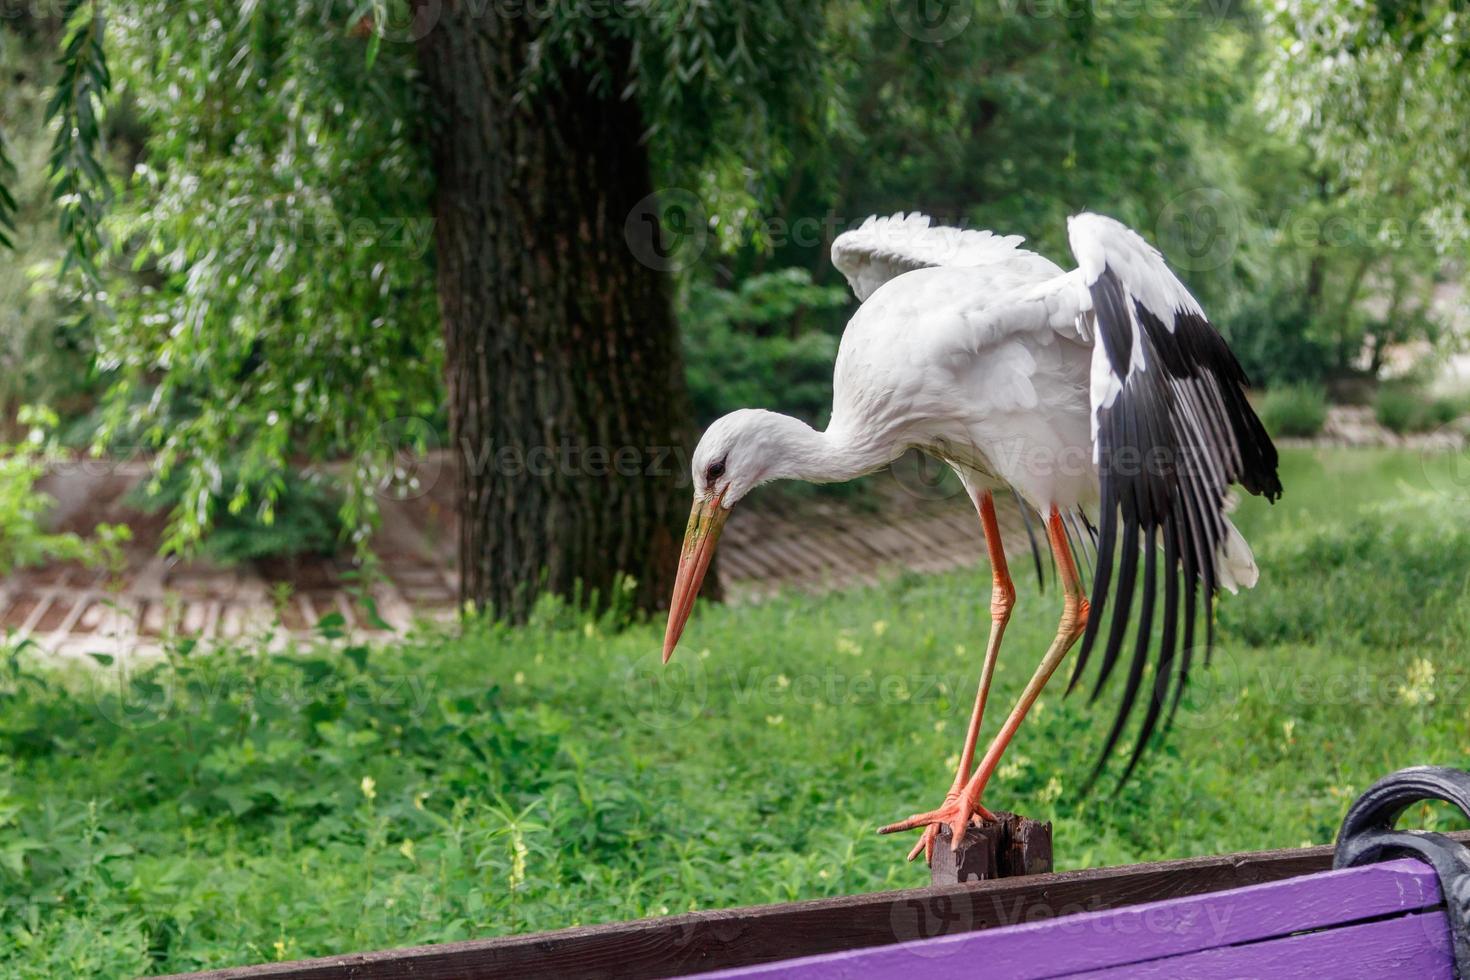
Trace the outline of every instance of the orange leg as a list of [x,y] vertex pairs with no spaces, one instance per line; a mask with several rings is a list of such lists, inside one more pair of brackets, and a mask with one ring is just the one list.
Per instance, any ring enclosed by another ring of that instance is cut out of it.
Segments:
[[[956,801],[969,776],[1002,638],[1015,602],[1015,589],[1009,573],[991,492],[983,491],[975,499],[981,522],[993,576],[991,608],[991,625],[979,685],[962,752],[953,783],[945,799],[946,805]],[[922,852],[930,862],[939,824],[931,824],[907,857],[911,862]],[[978,806],[975,813],[983,819],[993,819],[993,814]]]
[[1064,592],[1064,607],[1056,635],[1021,696],[982,759],[977,770],[955,797],[936,810],[881,828],[880,833],[891,833],[934,824],[944,824],[951,828],[953,848],[957,849],[971,818],[977,811],[981,795],[1020,725],[1064,656],[1083,632],[1089,611],[1087,602],[1084,597],[1060,514],[1053,506],[1048,521],[1048,534]]

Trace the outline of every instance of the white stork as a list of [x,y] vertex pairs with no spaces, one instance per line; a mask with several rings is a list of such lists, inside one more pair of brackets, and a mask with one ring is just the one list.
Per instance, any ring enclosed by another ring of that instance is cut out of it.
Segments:
[[[1207,650],[1212,640],[1211,605],[1217,590],[1253,586],[1258,575],[1250,549],[1226,516],[1231,483],[1274,500],[1280,494],[1276,450],[1244,395],[1244,371],[1194,299],[1145,239],[1112,218],[1086,213],[1068,219],[1069,242],[1079,267],[1069,272],[1021,246],[1022,237],[934,226],[918,213],[869,220],[835,240],[831,256],[862,304],[845,329],[835,367],[832,421],[823,433],[794,418],[761,410],[740,410],[715,421],[692,457],[694,502],[681,556],[664,645],[665,663],[676,647],[730,509],[754,487],[774,479],[837,482],[874,472],[914,447],[945,461],[956,471],[978,509],[993,569],[992,622],[974,707],[953,785],[940,808],[882,828],[881,833],[926,827],[909,857],[931,856],[938,827],[948,824],[956,848],[971,817],[989,819],[980,796],[1022,721],[1071,645],[1084,640],[1071,683],[1075,686],[1094,644],[1116,572],[1116,598],[1097,682],[1099,690],[1119,660],[1142,556],[1139,626],[1120,708],[1097,764],[1099,769],[1115,746],[1139,692],[1148,658],[1159,577],[1165,588],[1153,687],[1125,779],[1153,733],[1173,682],[1172,713],[1189,672],[1198,608],[1203,603]],[[1064,599],[1058,633],[973,774],[970,770],[996,660],[1015,595],[999,536],[993,492],[1007,488],[1043,516]],[[1090,597],[1086,599],[1071,542],[1087,536],[1097,553]]]

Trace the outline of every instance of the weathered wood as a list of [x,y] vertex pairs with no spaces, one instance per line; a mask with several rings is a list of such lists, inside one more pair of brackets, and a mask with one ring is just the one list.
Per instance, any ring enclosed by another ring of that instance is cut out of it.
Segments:
[[[758,907],[710,911],[541,933],[225,970],[189,975],[196,980],[243,980],[248,977],[302,980],[435,980],[505,977],[532,978],[664,977],[947,935],[1213,892],[1330,870],[1331,846],[1203,857],[1156,863],[1013,878]],[[1470,831],[1449,835],[1470,842]]]
[[941,827],[931,865],[931,885],[944,885],[1052,872],[1051,822],[1043,823],[1008,812],[996,812],[998,822],[969,826],[957,852],[951,848],[952,835],[947,827]]
[[[1437,877],[1430,867],[1412,859],[1318,874],[1246,888],[992,930],[728,970],[706,976],[702,980],[760,980],[778,975],[789,980],[833,980],[856,976],[909,980],[918,964],[925,980],[968,980],[975,975],[975,964],[984,963],[986,975],[1025,980],[1065,976],[1276,976],[1306,975],[1289,967],[1296,944],[1281,945],[1283,938],[1323,929],[1345,938],[1344,927],[1385,917],[1428,911],[1442,906]],[[1434,964],[1450,953],[1447,936],[1422,933],[1402,937],[1393,954],[1409,963]],[[1270,959],[1244,950],[1263,943],[1282,956],[1275,970],[1262,967]],[[1439,957],[1419,948],[1439,944]],[[1413,972],[1387,971],[1375,975],[1421,975]],[[1341,977],[1342,969],[1327,969],[1321,975]]]
[[1013,815],[998,850],[1000,872],[1003,877],[1010,877],[1049,873],[1053,871],[1052,824],[1048,821],[1043,823],[1032,819]]
[[966,882],[998,879],[1004,876],[1000,873],[998,856],[1000,832],[1000,824],[990,824],[980,827],[972,825],[967,828],[958,850],[952,850],[953,835],[948,827],[942,827],[936,839],[930,870],[932,885],[937,886]]

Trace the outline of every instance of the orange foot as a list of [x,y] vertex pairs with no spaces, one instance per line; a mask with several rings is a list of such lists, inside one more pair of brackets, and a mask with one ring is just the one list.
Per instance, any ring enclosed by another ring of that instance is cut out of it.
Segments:
[[910,862],[922,852],[925,856],[926,862],[931,864],[934,846],[940,826],[947,826],[951,829],[952,849],[957,851],[967,828],[973,818],[977,823],[997,820],[994,814],[979,803],[978,799],[967,799],[962,791],[953,790],[945,796],[944,804],[936,810],[912,816],[905,820],[879,828],[878,834],[889,834],[925,826],[925,830],[919,841],[907,856]]

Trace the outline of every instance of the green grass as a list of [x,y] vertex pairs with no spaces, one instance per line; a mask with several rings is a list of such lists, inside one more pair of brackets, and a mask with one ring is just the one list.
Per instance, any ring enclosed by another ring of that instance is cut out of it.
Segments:
[[[876,837],[874,826],[940,803],[967,720],[987,624],[989,577],[983,566],[958,574],[904,578],[883,588],[698,612],[670,669],[659,668],[657,623],[619,631],[547,604],[529,628],[477,627],[461,639],[426,633],[391,650],[367,650],[340,638],[289,656],[176,650],[169,661],[130,678],[41,671],[23,653],[0,678],[0,958],[7,976],[127,975],[434,942],[751,903],[783,901],[924,884],[927,872],[902,860],[910,841]],[[1249,500],[1236,516],[1257,547],[1262,587],[1222,602],[1215,668],[1198,676],[1171,736],[1119,794],[1078,795],[1113,705],[1048,691],[988,793],[987,803],[1054,821],[1058,864],[1067,868],[1330,841],[1350,799],[1380,775],[1410,763],[1466,763],[1470,484],[1456,477],[1458,459],[1381,451],[1301,451],[1284,457],[1285,500],[1273,509]],[[992,703],[1009,704],[1054,630],[1057,600],[1023,577]],[[1420,808],[1411,819],[1445,827],[1444,812]]]

